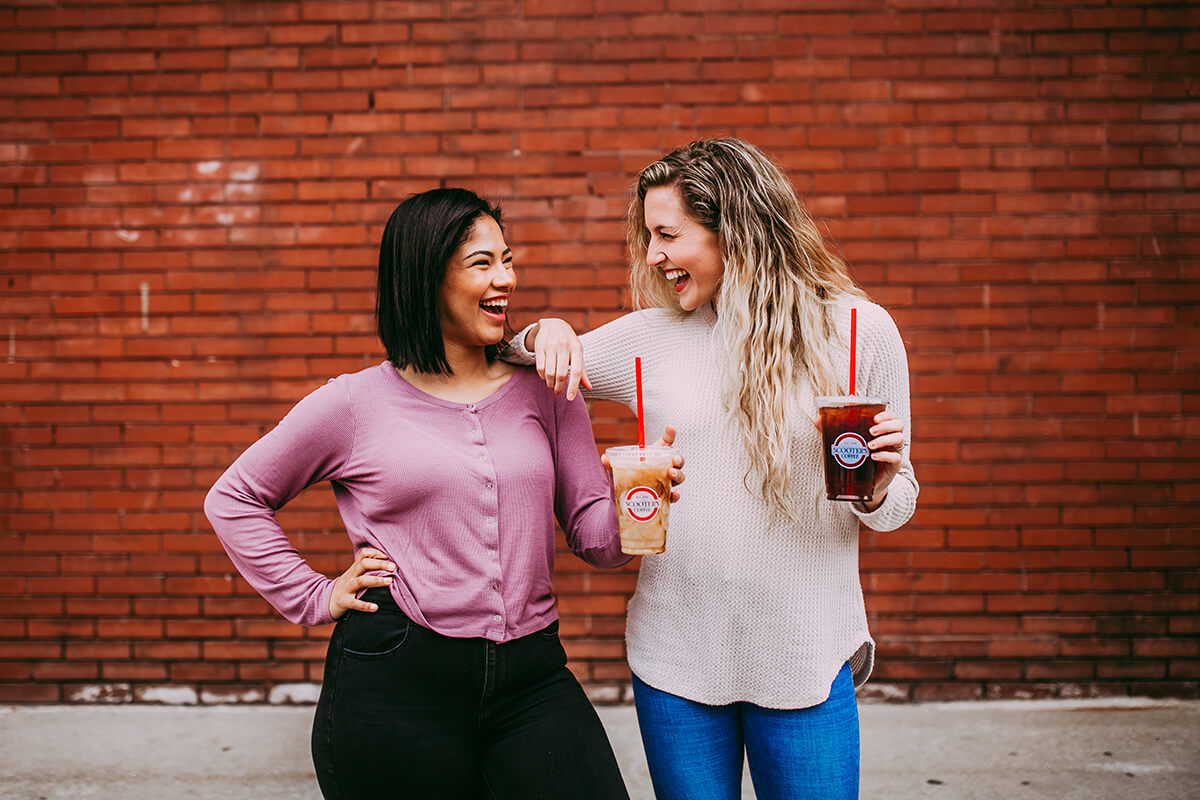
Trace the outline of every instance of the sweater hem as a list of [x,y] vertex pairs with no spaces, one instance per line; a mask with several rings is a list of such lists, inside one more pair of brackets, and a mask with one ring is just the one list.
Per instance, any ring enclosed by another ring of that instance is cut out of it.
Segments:
[[[865,634],[850,654],[834,663],[827,682],[809,692],[792,695],[772,694],[768,696],[744,692],[724,691],[713,691],[712,687],[700,687],[678,683],[672,678],[681,672],[667,665],[641,664],[635,666],[636,657],[631,658],[631,672],[643,683],[657,690],[706,706],[719,707],[741,702],[750,703],[758,707],[779,710],[799,710],[819,705],[828,699],[833,682],[843,665],[850,664],[855,690],[866,683],[872,673],[875,659],[875,643],[869,634]],[[700,674],[694,667],[688,674]]]

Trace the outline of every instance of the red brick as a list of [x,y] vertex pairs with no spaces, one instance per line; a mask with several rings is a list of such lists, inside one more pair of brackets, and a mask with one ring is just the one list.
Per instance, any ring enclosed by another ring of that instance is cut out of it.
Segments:
[[[665,148],[713,131],[744,134],[781,160],[861,282],[891,308],[909,348],[922,494],[916,518],[900,531],[862,534],[862,567],[874,632],[889,660],[938,660],[901,678],[914,698],[1044,696],[1063,680],[1091,693],[1186,692],[1196,681],[1195,653],[1177,644],[1197,606],[1198,537],[1191,529],[1200,483],[1175,477],[1200,455],[1192,370],[1200,359],[1180,344],[1180,327],[1193,323],[1199,227],[1192,221],[1197,107],[1186,95],[1197,37],[1171,29],[1168,12],[1136,8],[796,11],[785,3],[602,2],[535,5],[483,19],[435,3],[109,6],[1,11],[28,52],[0,57],[0,71],[17,74],[0,122],[0,242],[19,260],[7,279],[19,357],[1,371],[16,469],[5,497],[3,556],[40,554],[5,601],[29,618],[0,627],[0,644],[63,636],[69,666],[32,666],[0,675],[0,687],[48,686],[36,699],[62,700],[61,682],[120,678],[134,689],[171,680],[225,685],[319,679],[324,637],[284,622],[237,577],[198,509],[205,489],[233,456],[323,378],[380,356],[371,326],[374,241],[397,199],[441,182],[478,185],[505,201],[523,264],[523,301],[532,315],[556,309],[583,328],[611,319],[627,300],[622,218],[630,177]],[[618,643],[635,572],[587,572],[561,549],[557,579],[576,670],[590,682],[627,683]],[[339,569],[345,549],[322,532],[340,525],[327,490],[282,512],[319,569]],[[632,416],[597,403],[594,424],[599,440],[628,440]],[[1078,637],[1135,647],[1047,662]],[[139,292],[150,286],[151,317],[142,331]],[[705,33],[703,60],[689,31]]]

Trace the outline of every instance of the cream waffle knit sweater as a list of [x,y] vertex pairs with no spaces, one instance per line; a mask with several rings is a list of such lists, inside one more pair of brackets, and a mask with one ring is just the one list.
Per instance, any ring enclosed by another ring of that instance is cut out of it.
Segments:
[[[874,662],[874,644],[868,629],[858,570],[859,521],[878,531],[895,530],[912,517],[919,489],[906,447],[905,460],[879,509],[862,514],[850,503],[825,500],[820,435],[808,417],[818,416],[811,390],[800,391],[793,446],[795,492],[812,511],[799,525],[776,513],[742,485],[748,462],[734,422],[722,408],[720,378],[721,351],[713,309],[708,305],[682,317],[659,308],[634,312],[581,336],[586,370],[593,387],[587,395],[636,407],[634,357],[641,356],[646,437],[655,437],[669,424],[678,429],[674,447],[687,458],[681,500],[672,507],[666,553],[642,557],[637,589],[629,604],[626,636],[630,669],[649,686],[695,701],[717,706],[743,700],[769,708],[804,708],[823,702],[840,667],[849,660],[857,687],[867,680]],[[906,353],[895,324],[886,310],[859,299],[857,394],[883,398],[904,422],[910,436],[909,385]],[[505,358],[531,364],[523,332],[515,338]],[[849,302],[840,306],[839,330],[849,331]],[[841,374],[848,374],[848,348],[837,362]]]

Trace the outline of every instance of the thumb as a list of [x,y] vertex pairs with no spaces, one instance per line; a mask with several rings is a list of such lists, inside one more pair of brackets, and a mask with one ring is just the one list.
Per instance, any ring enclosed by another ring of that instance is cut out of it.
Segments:
[[673,445],[676,437],[676,431],[671,425],[666,426],[663,434],[660,438],[658,445],[669,447]]

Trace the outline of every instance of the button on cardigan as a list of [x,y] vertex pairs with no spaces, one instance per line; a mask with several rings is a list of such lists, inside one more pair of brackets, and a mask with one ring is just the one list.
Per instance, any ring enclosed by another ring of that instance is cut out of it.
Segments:
[[240,574],[288,620],[309,626],[332,621],[328,607],[333,581],[309,567],[277,523],[274,513],[312,484],[329,480],[353,549],[347,549],[347,567],[356,551],[369,545],[387,553],[398,568],[390,590],[400,608],[418,624],[450,637],[481,637],[500,643],[542,629],[558,617],[550,585],[555,555],[554,522],[558,518],[572,552],[597,567],[617,567],[631,559],[620,552],[612,485],[599,461],[584,401],[555,396],[531,369],[519,368],[503,387],[476,403],[464,404],[433,397],[410,385],[388,362],[334,379],[301,400],[274,429],[248,448],[211,488],[204,511]]

